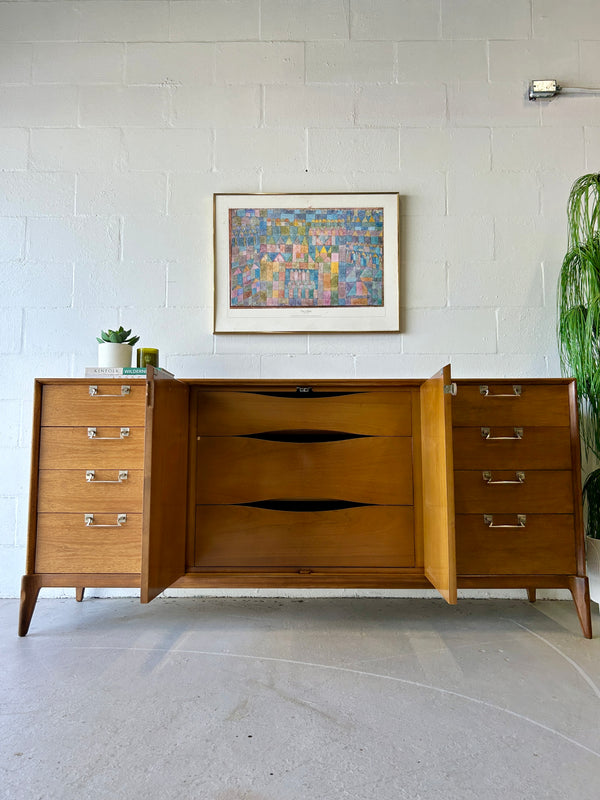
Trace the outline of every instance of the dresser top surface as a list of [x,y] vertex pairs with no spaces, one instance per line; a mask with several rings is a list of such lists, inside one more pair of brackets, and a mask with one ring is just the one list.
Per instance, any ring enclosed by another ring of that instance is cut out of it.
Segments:
[[[287,378],[283,379],[273,378],[195,378],[175,376],[175,380],[190,386],[218,389],[246,389],[285,388],[310,387],[319,388],[330,387],[354,389],[361,387],[370,388],[419,388],[428,378],[381,378],[373,379],[351,378]],[[517,384],[526,385],[566,385],[572,383],[574,379],[565,377],[543,378],[523,378],[519,377],[505,378],[488,377],[472,378],[456,378],[452,376],[453,381],[465,385],[477,385],[491,383],[501,385]],[[144,382],[147,378],[136,376],[85,378],[62,377],[54,378],[48,377],[36,378],[35,382],[40,384],[93,385],[100,383],[120,384],[138,384]]]

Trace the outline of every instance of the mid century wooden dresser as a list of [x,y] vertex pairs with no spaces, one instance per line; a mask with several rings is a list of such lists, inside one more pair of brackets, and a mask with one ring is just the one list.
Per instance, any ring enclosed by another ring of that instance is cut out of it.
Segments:
[[457,601],[457,588],[524,588],[533,602],[537,588],[568,588],[572,593],[585,637],[592,637],[581,512],[580,460],[575,382],[568,379],[452,381],[448,366],[430,380],[321,380],[302,383],[286,380],[177,380],[151,368],[146,380],[39,379],[35,384],[29,536],[26,573],[23,578],[19,635],[27,634],[40,587],[74,586],[81,601],[85,587],[140,587],[141,601],[146,604],[168,587],[283,587],[303,589],[325,587],[436,588],[450,604]]

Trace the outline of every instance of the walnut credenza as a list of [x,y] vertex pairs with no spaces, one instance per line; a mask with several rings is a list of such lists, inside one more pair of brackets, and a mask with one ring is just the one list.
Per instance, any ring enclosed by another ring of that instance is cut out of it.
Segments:
[[581,511],[580,458],[575,382],[567,379],[452,380],[448,366],[430,380],[233,380],[176,379],[150,368],[147,379],[39,379],[35,383],[30,515],[26,573],[23,577],[19,635],[27,633],[40,588],[73,586],[80,601],[85,587],[139,587],[143,604],[169,587],[436,588],[449,603],[456,603],[458,588],[525,588],[532,602],[537,588],[566,588],[571,591],[585,637],[592,637]]

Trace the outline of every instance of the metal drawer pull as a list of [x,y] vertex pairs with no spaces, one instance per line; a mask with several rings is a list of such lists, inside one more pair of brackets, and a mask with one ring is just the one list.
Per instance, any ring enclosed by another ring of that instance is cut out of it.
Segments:
[[489,441],[514,440],[519,440],[523,439],[523,427],[517,427],[513,428],[514,432],[514,436],[491,436],[491,431],[489,427],[481,427],[481,435],[484,439]]
[[85,524],[87,527],[110,528],[120,527],[127,522],[127,513],[122,513],[117,515],[117,524],[94,524],[94,514],[90,513],[86,513],[84,516]]
[[483,471],[482,476],[487,485],[512,485],[514,484],[519,485],[525,483],[525,472],[521,471],[515,472],[516,480],[492,480],[492,471]]
[[526,515],[522,514],[517,514],[517,524],[493,524],[493,515],[484,514],[483,517],[484,523],[487,527],[492,528],[510,528],[514,529],[519,528],[524,528],[526,525]]
[[120,427],[120,435],[116,437],[97,437],[97,427],[88,427],[88,438],[98,440],[116,440],[123,439],[129,436],[130,432],[130,427]]
[[86,470],[86,482],[93,482],[98,484],[102,483],[107,484],[115,484],[120,483],[128,479],[128,470],[119,470],[117,480],[96,480],[95,475],[95,470]]
[[98,385],[90,385],[88,390],[90,396],[104,397],[121,397],[130,394],[131,390],[130,385],[122,385],[120,394],[100,394],[98,389]]
[[522,393],[522,389],[521,385],[513,385],[513,394],[490,394],[489,387],[488,385],[480,385],[479,390],[481,395],[485,397],[504,398],[509,398],[520,397]]

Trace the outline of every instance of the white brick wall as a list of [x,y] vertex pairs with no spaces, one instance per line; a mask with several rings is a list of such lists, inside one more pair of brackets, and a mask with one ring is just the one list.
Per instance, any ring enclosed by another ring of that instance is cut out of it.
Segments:
[[80,18],[79,29],[79,38],[85,41],[114,41],[118,42],[141,41],[163,41],[168,37],[169,13],[169,4],[158,0],[100,0],[92,0],[78,6],[76,12]]
[[321,42],[314,43],[308,42],[306,46],[306,80],[312,83],[391,83],[394,77],[394,47],[392,43],[343,41]]
[[232,170],[239,171],[268,169],[283,170],[303,169],[306,164],[306,134],[304,130],[293,128],[282,129],[250,128],[239,126],[225,129],[217,134],[215,140],[215,165],[217,170]]
[[451,81],[470,80],[474,74],[484,74],[487,69],[487,52],[486,41],[481,39],[473,41],[436,41],[400,42],[396,45],[397,59],[397,80],[402,83],[407,82],[414,83],[420,86],[424,83],[435,82],[443,84]]
[[530,37],[531,29],[531,4],[529,0],[493,0],[442,0],[442,30],[444,38],[457,39],[526,39]]
[[[559,373],[554,330],[556,282],[566,240],[566,198],[575,177],[600,168],[600,98],[562,96],[550,102],[528,102],[525,89],[532,78],[555,78],[565,85],[600,85],[600,4],[595,0],[296,0],[21,0],[0,3],[0,496],[0,594],[16,595],[24,561],[32,381],[37,376],[79,375],[95,359],[97,330],[123,323],[160,348],[164,364],[180,375],[215,377],[405,377],[429,375],[450,360],[456,376],[545,376]],[[212,193],[216,191],[398,191],[401,196],[401,333],[380,335],[213,336],[212,331]]]
[[0,529],[0,546],[14,548],[16,536],[17,502],[16,497],[0,497],[0,513],[2,520],[2,525]]
[[42,128],[31,130],[29,153],[29,169],[44,172],[58,171],[75,174],[85,171],[112,172],[118,169],[121,160],[120,145],[122,133],[118,128]]
[[284,3],[279,0],[262,0],[261,9],[261,38],[268,40],[291,40],[298,41],[347,39],[349,27],[348,4],[346,0],[288,0]]
[[262,87],[254,86],[235,86],[231,87],[215,86],[181,86],[172,91],[172,115],[171,124],[178,127],[193,128],[204,128],[212,125],[217,131],[225,127],[258,126],[261,120]]
[[162,4],[170,7],[170,39],[174,41],[239,41],[250,40],[255,41],[260,38],[260,0],[208,0],[173,0],[173,2]]
[[560,75],[564,86],[579,80],[581,61],[579,55],[579,47],[589,43],[566,38],[556,41],[543,39],[509,40],[490,41],[489,45],[490,79],[494,81],[521,81],[526,76],[534,77],[542,75],[553,76]]
[[139,86],[83,86],[79,91],[79,126],[90,127],[166,127],[168,119],[170,95],[167,88]]
[[5,43],[3,42],[0,47],[0,69],[3,83],[11,83],[18,84],[29,83],[31,79],[32,65],[32,51],[33,45],[22,43]]
[[181,84],[212,84],[215,78],[215,44],[178,42],[179,43],[145,42],[128,44],[126,56],[126,75],[125,80],[127,84],[160,84],[164,83]]
[[301,84],[304,79],[304,44],[295,42],[283,43],[231,42],[216,45],[216,77],[217,83],[234,84],[283,84],[288,85]]
[[[27,128],[44,127],[73,127],[77,124],[78,90],[75,86],[0,85],[0,118],[3,126]],[[0,3],[0,7],[7,4]]]
[[[46,261],[61,264],[66,261],[92,263],[119,258],[119,224],[116,218],[105,219],[77,217],[73,216],[60,217],[30,217],[27,221],[27,234],[26,245],[29,258],[38,261]],[[37,290],[43,293],[44,288],[41,284]]]
[[600,5],[594,0],[578,0],[569,6],[558,0],[536,0],[534,5],[533,26],[533,31],[536,38],[544,39],[559,40],[571,38],[585,40],[593,40],[598,41],[600,37]]
[[166,193],[167,179],[164,173],[151,172],[123,173],[114,174],[81,172],[78,176],[76,206],[76,216],[145,215],[166,214]]
[[25,246],[25,218],[18,218],[4,217],[0,219],[0,263],[5,261],[16,260],[20,261],[23,258]]
[[0,4],[0,41],[13,42],[62,41],[76,41],[78,36],[80,9],[74,4],[70,2],[51,2],[40,4],[36,2],[24,2],[13,2]]
[[446,89],[443,83],[429,84],[404,83],[390,86],[362,87],[357,90],[356,112],[357,124],[375,127],[386,126],[424,127],[429,126],[442,127],[445,123],[447,111]]
[[122,81],[125,45],[117,43],[75,43],[61,42],[59,43],[39,43],[34,46],[33,57],[33,82],[37,84],[73,84],[77,85],[94,84],[113,84]]
[[23,312],[21,308],[0,307],[0,352],[2,355],[19,353],[21,348]]
[[418,40],[434,40],[440,38],[441,25],[439,0],[353,0],[350,4],[351,38],[372,41],[390,40],[395,41]]
[[[297,87],[291,86],[266,86],[264,96],[264,114],[265,124],[269,127],[289,127],[292,119],[294,125],[311,128],[353,127],[355,115],[354,90],[351,85],[302,85]],[[293,118],[290,110],[293,109]]]

